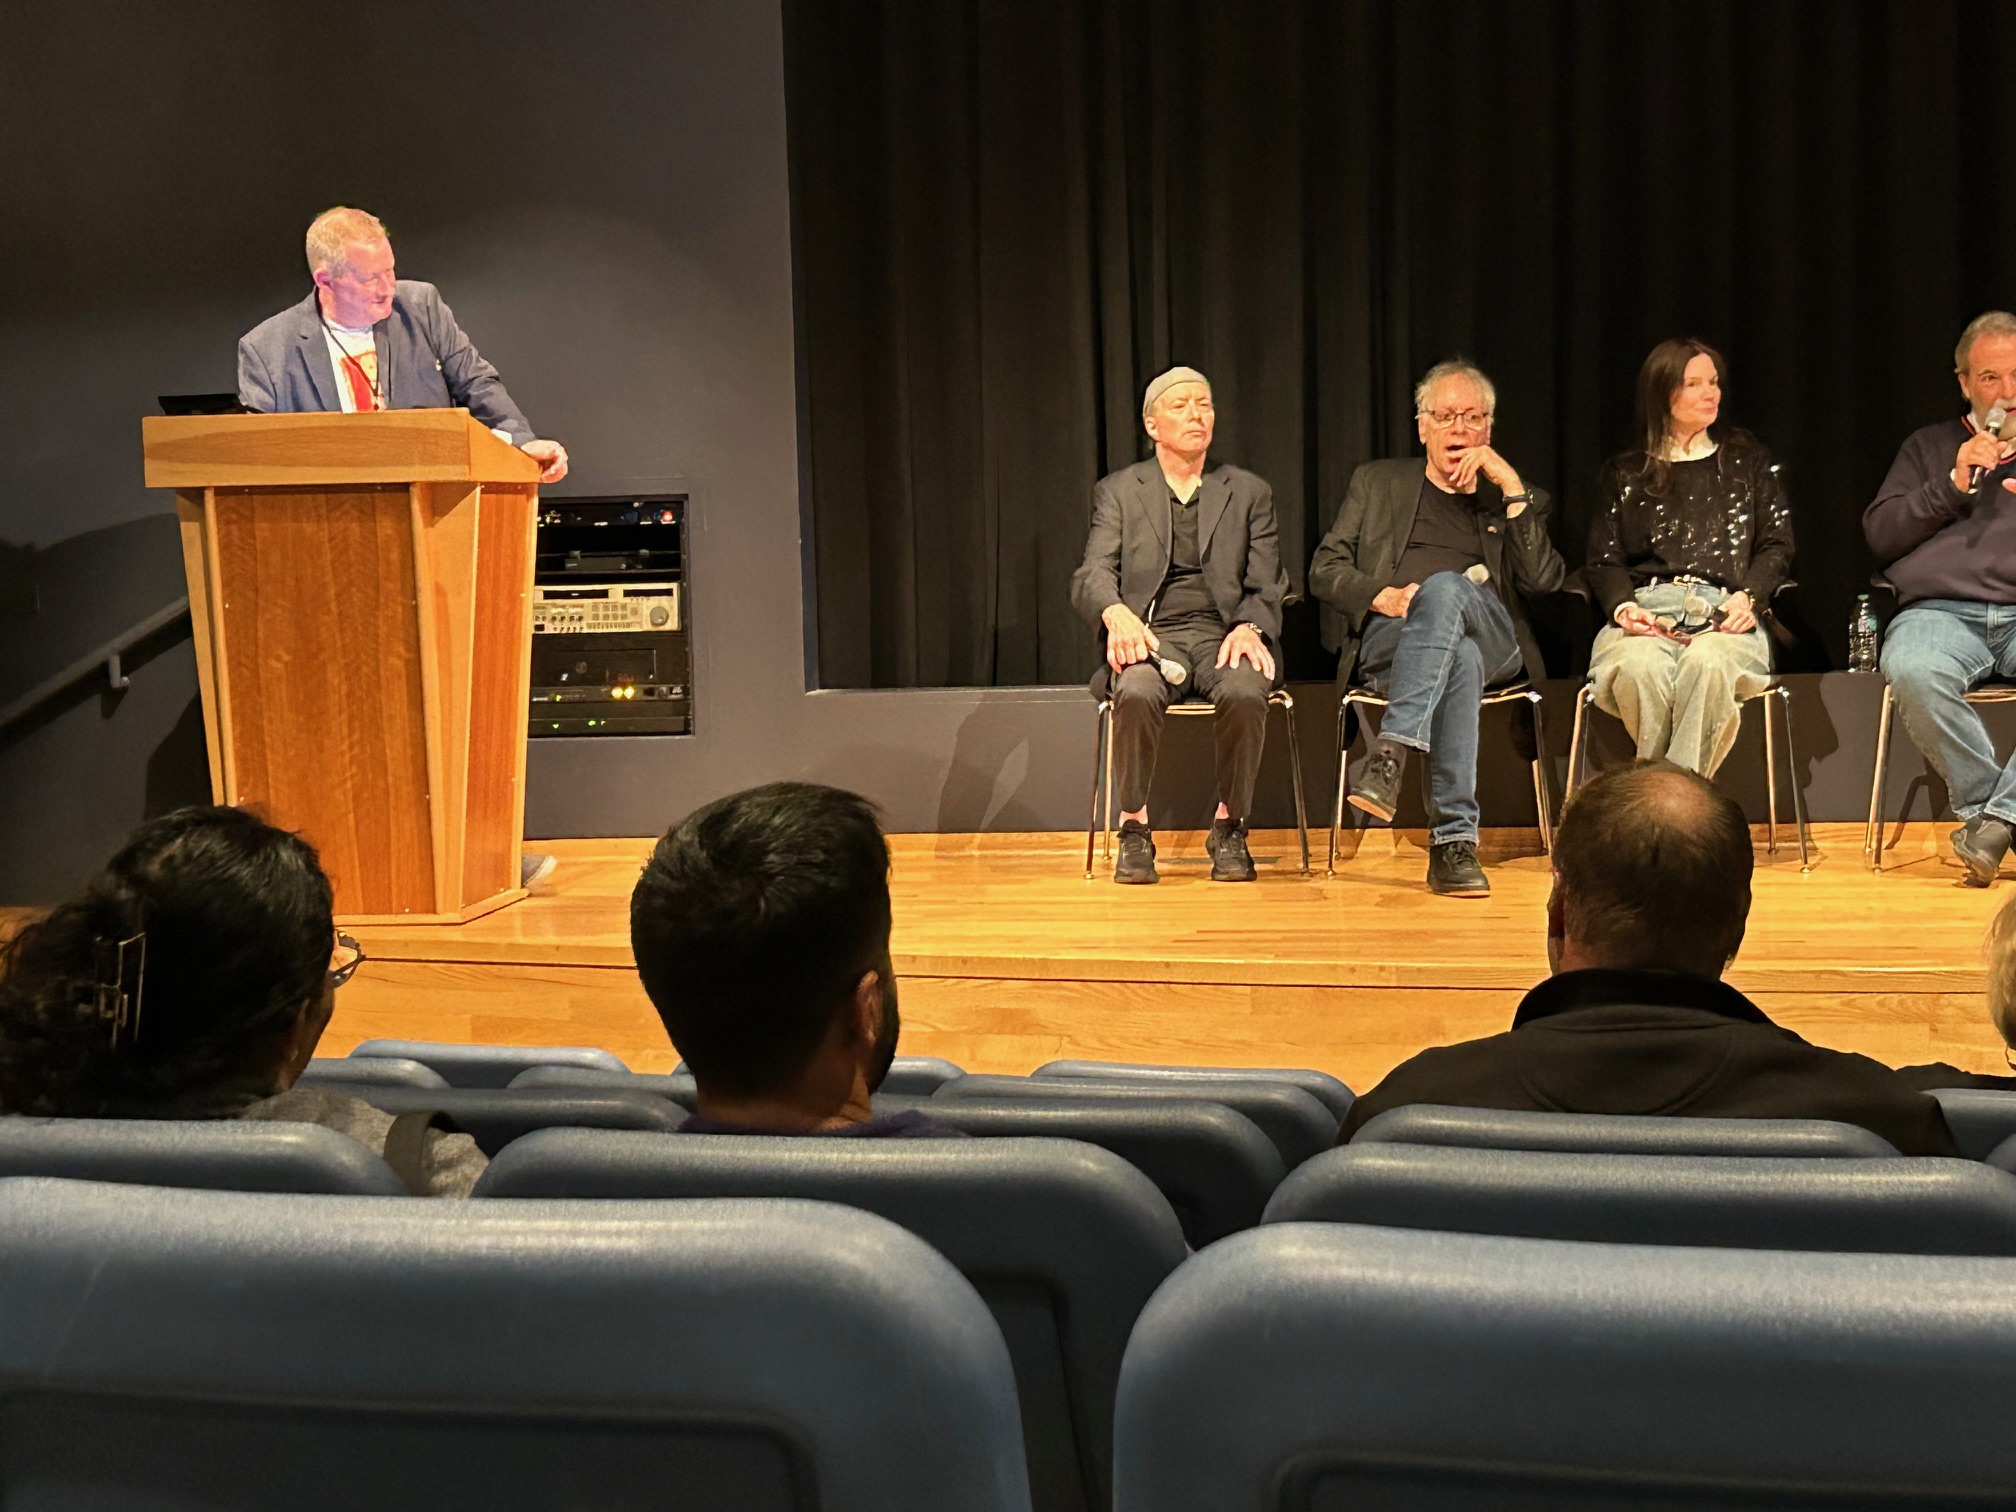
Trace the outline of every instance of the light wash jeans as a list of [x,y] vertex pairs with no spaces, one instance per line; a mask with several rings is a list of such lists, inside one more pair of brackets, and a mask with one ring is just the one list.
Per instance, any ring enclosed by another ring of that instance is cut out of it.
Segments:
[[2016,827],[2016,756],[2000,765],[1978,710],[1964,701],[1963,693],[1991,677],[2016,678],[2016,606],[1957,600],[1923,600],[1905,607],[1890,623],[1881,651],[1881,670],[1891,685],[1910,737],[1945,782],[1955,814],[1965,822],[1983,813]]
[[[1729,754],[1739,730],[1741,702],[1760,693],[1770,678],[1770,638],[1761,624],[1741,635],[1710,631],[1683,643],[1662,636],[1632,635],[1613,625],[1598,632],[1588,670],[1598,707],[1622,720],[1635,742],[1639,759],[1665,759],[1704,776],[1712,776]],[[1681,617],[1683,600],[1691,593],[1705,601],[1712,612],[1729,594],[1717,586],[1662,583],[1639,589],[1635,601],[1655,614]]]
[[1420,585],[1404,619],[1375,614],[1368,617],[1361,639],[1359,675],[1390,700],[1379,735],[1427,754],[1427,805],[1431,844],[1477,840],[1479,820],[1476,785],[1480,700],[1486,686],[1507,681],[1519,674],[1522,658],[1511,616],[1495,591],[1451,571],[1432,575]]

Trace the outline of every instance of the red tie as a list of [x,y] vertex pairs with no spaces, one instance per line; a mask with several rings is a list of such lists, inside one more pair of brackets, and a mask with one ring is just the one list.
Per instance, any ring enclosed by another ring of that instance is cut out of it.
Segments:
[[369,381],[359,360],[346,354],[347,359],[343,364],[343,371],[351,391],[355,412],[365,412],[375,410],[378,406]]

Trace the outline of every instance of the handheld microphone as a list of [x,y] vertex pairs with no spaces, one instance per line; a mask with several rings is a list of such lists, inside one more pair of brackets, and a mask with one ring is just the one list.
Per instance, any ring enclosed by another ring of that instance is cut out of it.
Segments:
[[[1983,432],[1989,436],[1999,438],[2007,416],[2004,404],[1998,400],[1984,417]],[[1968,492],[1972,493],[1979,490],[1987,469],[1977,464],[1970,468]]]
[[1151,658],[1155,663],[1163,679],[1173,687],[1181,686],[1187,679],[1188,670],[1182,663],[1156,655],[1151,653]]

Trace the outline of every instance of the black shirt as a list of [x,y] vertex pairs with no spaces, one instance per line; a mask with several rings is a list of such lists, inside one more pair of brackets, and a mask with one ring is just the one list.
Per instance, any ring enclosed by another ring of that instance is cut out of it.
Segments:
[[1199,503],[1202,493],[1201,483],[1187,502],[1178,498],[1172,488],[1168,493],[1171,527],[1171,558],[1169,570],[1156,596],[1152,624],[1158,630],[1194,626],[1225,628],[1203,579],[1199,533]]
[[1641,587],[1656,579],[1692,576],[1732,591],[1744,590],[1759,613],[1766,609],[1789,570],[1794,545],[1791,512],[1779,471],[1765,448],[1745,432],[1732,432],[1709,457],[1666,464],[1664,486],[1645,472],[1643,453],[1624,455],[1605,465],[1599,486],[1599,503],[1590,527],[1586,576],[1605,621]]
[[1420,584],[1439,571],[1461,573],[1482,562],[1482,534],[1473,496],[1445,492],[1424,475],[1413,529],[1407,546],[1397,562],[1389,587],[1400,588]]
[[876,1115],[865,1122],[813,1133],[800,1129],[770,1128],[732,1123],[695,1113],[682,1122],[678,1132],[701,1134],[789,1136],[815,1138],[967,1138],[964,1132],[914,1109]]
[[1407,1104],[1436,1104],[1511,1110],[1654,1115],[1829,1119],[1869,1128],[1905,1154],[1955,1155],[1959,1152],[1937,1103],[1892,1069],[1862,1056],[1817,1047],[1772,1022],[1741,994],[1718,980],[1661,971],[1585,969],[1552,976],[1525,995],[1509,1033],[1422,1051],[1353,1102],[1340,1131],[1340,1144],[1381,1111]]

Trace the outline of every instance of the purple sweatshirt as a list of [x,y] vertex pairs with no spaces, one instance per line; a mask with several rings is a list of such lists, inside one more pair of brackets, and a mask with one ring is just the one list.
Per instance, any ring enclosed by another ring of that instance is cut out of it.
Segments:
[[2004,479],[2016,477],[2016,456],[1988,474],[1974,494],[1957,492],[1950,481],[1955,455],[1971,431],[1964,417],[1921,428],[1905,440],[1875,500],[1866,508],[1862,524],[1871,550],[1905,605],[1923,599],[1954,599],[2005,605],[2016,604],[2016,495],[2000,487]]

